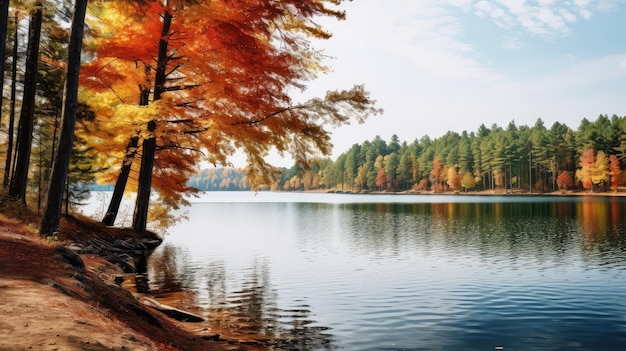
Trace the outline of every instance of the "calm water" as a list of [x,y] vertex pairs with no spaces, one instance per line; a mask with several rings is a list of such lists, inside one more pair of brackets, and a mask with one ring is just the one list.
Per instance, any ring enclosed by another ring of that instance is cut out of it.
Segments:
[[477,196],[380,196],[376,195],[208,193],[188,208],[189,221],[176,225],[152,257],[149,274],[152,291],[164,295],[187,290],[186,305],[195,307],[217,327],[262,340],[276,339],[276,350],[493,350],[500,345],[506,350],[626,350],[626,198],[483,197]]

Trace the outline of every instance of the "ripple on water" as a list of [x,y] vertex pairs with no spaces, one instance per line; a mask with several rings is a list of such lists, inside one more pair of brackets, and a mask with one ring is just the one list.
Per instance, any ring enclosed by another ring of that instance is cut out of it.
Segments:
[[[236,207],[212,206],[197,219],[212,213],[213,222],[199,224],[197,228],[206,228],[214,224],[225,233],[211,240],[219,245],[206,250],[190,249],[173,264],[180,287],[197,289],[207,309],[220,308],[225,324],[237,329],[241,324],[249,335],[279,335],[293,338],[293,344],[276,347],[285,350],[311,350],[338,347],[348,350],[493,350],[496,345],[504,345],[506,350],[621,350],[626,341],[626,255],[623,230],[607,235],[604,227],[596,228],[597,206],[584,207],[537,204],[533,200],[523,204],[431,204],[339,206],[304,205],[274,206],[247,206],[243,209],[251,221],[242,221]],[[245,253],[232,249],[247,239],[248,231],[250,238]],[[228,238],[234,222],[237,240]],[[259,240],[260,229],[268,239]],[[580,222],[575,215],[588,216]],[[621,208],[609,213],[624,213]],[[566,213],[571,207],[576,215]]]

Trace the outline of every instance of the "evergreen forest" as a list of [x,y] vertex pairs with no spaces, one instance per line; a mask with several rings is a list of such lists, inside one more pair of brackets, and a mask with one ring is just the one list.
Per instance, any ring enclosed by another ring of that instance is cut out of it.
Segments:
[[[594,120],[583,119],[576,130],[559,122],[547,127],[540,117],[533,126],[517,125],[513,120],[505,127],[494,125],[487,127],[482,123],[474,132],[449,132],[438,138],[422,137],[411,142],[400,141],[395,134],[388,142],[379,137],[354,145],[334,160],[327,158],[318,160],[311,168],[306,170],[296,166],[282,169],[280,180],[272,184],[271,189],[289,191],[326,189],[330,191],[361,192],[383,191],[388,192],[420,192],[424,193],[493,191],[498,192],[535,192],[539,193],[561,191],[617,192],[625,181],[623,166],[626,156],[626,117],[600,115]],[[225,169],[210,169],[192,177],[190,185],[203,190],[248,190],[251,186],[246,182],[243,170]]]

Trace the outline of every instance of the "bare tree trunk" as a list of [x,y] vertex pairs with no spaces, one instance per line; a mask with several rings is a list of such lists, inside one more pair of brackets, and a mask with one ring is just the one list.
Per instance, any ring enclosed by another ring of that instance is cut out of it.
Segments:
[[[9,4],[9,0],[0,0],[0,69],[0,87],[4,85],[4,65],[6,54],[6,39],[8,24]],[[2,101],[3,89],[0,89],[0,128],[2,119],[1,108]]]
[[147,222],[151,188],[152,175],[154,163],[154,157],[156,149],[156,137],[154,134],[157,125],[155,121],[149,121],[147,130],[149,134],[148,138],[144,139],[142,147],[142,159],[138,182],[138,189],[133,221],[133,229],[138,232],[145,232],[147,226]]
[[8,132],[7,151],[5,165],[5,172],[3,185],[5,189],[9,186],[9,182],[13,175],[12,169],[14,164],[12,161],[13,155],[14,134],[16,99],[17,63],[18,57],[17,46],[18,48],[18,18],[16,13],[15,17],[16,29],[14,35],[13,59],[12,66],[11,98],[10,109],[10,114]]
[[64,94],[63,117],[58,152],[54,162],[49,184],[45,209],[39,232],[42,236],[52,236],[58,229],[62,209],[64,188],[66,183],[72,149],[78,105],[78,84],[85,16],[88,0],[76,0],[74,9],[68,54],[68,63]]
[[23,201],[24,206],[26,203],[25,198],[28,179],[28,175],[32,144],[32,137],[34,121],[35,98],[36,94],[39,56],[39,45],[41,32],[42,18],[42,7],[41,2],[38,2],[35,7],[30,19],[24,85],[23,103],[20,116],[16,152],[17,150],[17,159],[15,167],[15,173],[11,180],[11,184],[9,190],[9,196]]
[[113,226],[115,222],[123,196],[134,158],[136,154],[139,139],[138,135],[131,137],[131,139],[126,148],[126,152],[120,172],[114,188],[113,194],[106,213],[102,221],[102,223],[108,226]]

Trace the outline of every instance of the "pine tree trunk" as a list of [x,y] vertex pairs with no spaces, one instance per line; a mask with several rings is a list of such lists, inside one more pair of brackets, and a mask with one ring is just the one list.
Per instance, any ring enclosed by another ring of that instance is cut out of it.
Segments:
[[51,236],[58,230],[63,202],[63,195],[66,182],[72,149],[75,125],[78,107],[78,84],[85,16],[88,0],[76,0],[75,5],[68,51],[68,63],[64,94],[63,117],[58,152],[54,162],[49,184],[45,209],[40,228],[40,235]]
[[154,133],[156,129],[156,122],[151,120],[148,124],[148,132],[149,136],[143,141],[142,150],[142,159],[138,182],[138,189],[133,221],[133,229],[137,232],[145,232],[147,226],[147,222],[151,188],[152,175],[154,163],[154,159],[156,148],[156,137]]
[[23,204],[26,204],[25,199],[32,144],[32,137],[34,122],[35,98],[36,94],[39,56],[39,45],[41,32],[42,16],[42,7],[41,2],[37,2],[36,7],[30,18],[24,85],[23,103],[20,116],[16,151],[17,157],[15,168],[15,173],[11,180],[11,184],[8,195],[12,198],[22,200]]
[[14,35],[14,43],[13,52],[11,92],[10,114],[8,132],[7,148],[5,164],[5,170],[3,186],[6,189],[9,185],[10,180],[12,176],[13,163],[12,162],[13,155],[14,133],[16,101],[17,80],[16,75],[17,77],[18,43],[18,18],[16,13],[15,17],[16,29]]
[[102,221],[102,223],[108,226],[113,226],[115,222],[123,196],[128,179],[131,171],[132,163],[136,153],[139,139],[139,135],[133,136],[127,145],[126,150],[126,154],[117,180],[114,189],[106,214]]
[[[9,0],[0,0],[0,67],[3,69],[0,69],[0,86],[4,86],[4,65],[6,54],[6,40],[8,24],[9,4]],[[3,89],[0,89],[0,107],[1,107],[2,101]],[[0,114],[0,125],[1,127],[2,116],[1,111]]]

